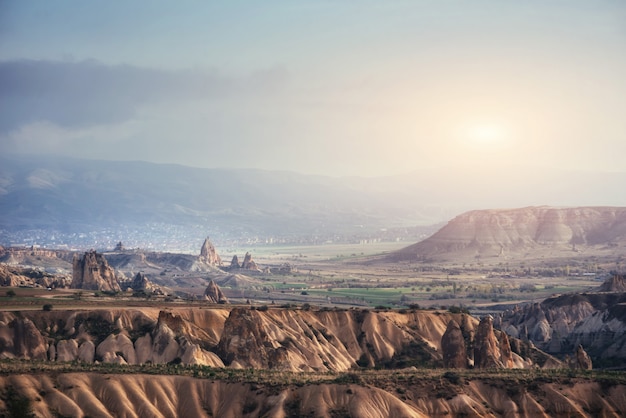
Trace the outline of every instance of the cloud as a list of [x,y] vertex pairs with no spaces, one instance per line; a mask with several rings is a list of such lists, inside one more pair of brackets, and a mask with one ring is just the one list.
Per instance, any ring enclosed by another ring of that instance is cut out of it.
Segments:
[[288,77],[284,69],[270,69],[256,72],[244,77],[227,77],[214,70],[188,70],[168,71],[125,65],[107,65],[94,60],[76,62],[33,60],[1,61],[0,64],[0,120],[0,133],[6,133],[27,125],[46,122],[65,128],[83,128],[88,126],[119,123],[130,120],[142,106],[161,102],[195,100],[212,100],[235,95],[259,95],[270,94],[282,85]]

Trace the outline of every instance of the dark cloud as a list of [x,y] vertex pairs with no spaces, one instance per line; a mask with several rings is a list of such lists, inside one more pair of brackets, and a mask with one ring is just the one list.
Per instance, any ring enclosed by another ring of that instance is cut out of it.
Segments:
[[286,71],[278,69],[263,70],[244,78],[225,77],[214,71],[187,70],[169,71],[150,69],[127,65],[106,65],[94,60],[75,62],[32,60],[0,61],[0,132],[7,132],[28,123],[46,121],[65,127],[77,127],[122,122],[131,119],[138,108],[144,104],[182,100],[214,100],[222,97],[241,94],[267,94],[282,84],[286,77]]

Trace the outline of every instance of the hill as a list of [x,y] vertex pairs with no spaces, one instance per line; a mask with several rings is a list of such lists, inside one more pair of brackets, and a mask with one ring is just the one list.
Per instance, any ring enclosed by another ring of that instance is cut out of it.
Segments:
[[616,249],[626,244],[626,207],[581,207],[559,208],[542,206],[516,209],[477,210],[464,213],[451,220],[431,237],[393,253],[388,258],[394,260],[418,261],[432,259],[439,260],[468,257],[483,258],[495,257],[503,259],[522,255],[528,256],[534,253],[556,257],[566,255],[573,255],[580,251],[589,249],[606,250]]

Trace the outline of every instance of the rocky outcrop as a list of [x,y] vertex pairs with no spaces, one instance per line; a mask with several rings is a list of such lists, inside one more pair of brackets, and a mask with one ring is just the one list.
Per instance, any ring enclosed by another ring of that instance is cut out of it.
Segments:
[[208,285],[204,293],[204,298],[211,303],[217,303],[222,304],[229,303],[227,298],[217,284],[212,280],[210,280]]
[[51,274],[39,269],[0,264],[0,286],[19,287],[17,286],[30,287],[61,288],[68,287],[71,281],[66,275],[56,274]]
[[164,293],[161,288],[153,283],[148,279],[144,273],[138,272],[130,283],[130,288],[134,291],[139,292],[143,292],[149,294],[159,295],[163,295]]
[[209,237],[207,237],[204,242],[201,248],[200,255],[200,260],[210,265],[214,266],[218,266],[222,264],[220,256],[218,255],[214,246],[209,239]]
[[512,348],[510,344],[508,336],[503,332],[499,332],[499,344],[501,356],[500,355],[500,360],[502,364],[502,367],[507,368],[514,368],[515,366],[513,357]]
[[598,291],[603,292],[626,292],[626,279],[623,275],[619,274],[613,274],[601,285]]
[[[291,365],[286,362],[288,357],[287,350],[277,341],[270,338],[261,315],[257,311],[244,308],[234,308],[225,323],[222,338],[217,348],[218,355],[224,360],[226,364],[236,368],[247,367],[272,369],[281,368],[291,369]],[[245,363],[241,363],[241,359],[245,359]]]
[[121,291],[120,287],[114,271],[109,265],[104,256],[94,251],[90,251],[81,256],[75,255],[73,262],[73,268],[71,288],[76,289],[92,290],[111,291]]
[[33,246],[28,247],[9,247],[0,249],[0,262],[12,265],[16,264],[39,265],[46,261],[56,262],[58,264],[64,264],[72,261],[74,253],[68,250],[55,250]]
[[246,270],[252,272],[263,272],[252,258],[252,255],[247,251],[243,260],[240,265],[237,255],[234,255],[229,266],[229,270],[239,270],[237,269]]
[[239,269],[241,266],[239,262],[238,257],[237,255],[233,255],[233,257],[230,264],[229,269]]
[[245,253],[244,259],[241,265],[241,269],[255,271],[260,271],[260,269],[252,258],[252,255],[248,252]]
[[443,357],[443,365],[447,368],[455,368],[462,369],[467,368],[468,364],[467,354],[465,340],[459,325],[455,320],[451,320],[448,324],[445,332],[442,337],[441,346]]
[[501,361],[501,351],[493,329],[493,318],[489,315],[482,318],[476,330],[474,345],[474,364],[476,368],[503,368],[504,366]]
[[21,285],[32,284],[32,280],[25,276],[20,274],[14,270],[3,264],[0,264],[0,286],[4,286],[17,287]]
[[579,345],[576,350],[575,355],[572,362],[572,367],[576,369],[588,370],[592,370],[592,360],[582,346],[583,345]]
[[549,353],[563,357],[572,353],[580,345],[584,346],[596,366],[620,364],[626,359],[626,293],[608,292],[600,293],[566,294],[548,298],[542,302],[520,307],[504,312],[502,316],[502,329],[511,336],[530,340],[538,348]]
[[8,322],[4,321],[0,321],[0,358],[46,359],[48,346],[47,342],[31,319],[18,317],[13,319]]
[[477,255],[485,257],[499,257],[510,252],[531,250],[557,246],[575,252],[577,246],[607,246],[626,241],[626,207],[592,207],[558,208],[543,206],[516,209],[498,210],[480,210],[467,212],[458,216],[429,238],[391,254],[386,258],[394,260],[418,260],[437,258],[446,258],[452,253]]

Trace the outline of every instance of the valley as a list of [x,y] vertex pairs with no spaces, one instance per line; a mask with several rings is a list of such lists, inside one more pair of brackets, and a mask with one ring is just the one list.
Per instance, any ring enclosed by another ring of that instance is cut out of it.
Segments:
[[[550,416],[617,416],[624,410],[620,400],[626,385],[622,371],[626,355],[626,318],[621,307],[626,287],[621,271],[623,240],[620,211],[614,208],[581,208],[577,213],[586,213],[586,227],[551,215],[536,228],[557,231],[550,242],[520,236],[519,220],[508,226],[498,218],[512,216],[502,211],[473,213],[471,223],[462,214],[416,245],[401,242],[367,241],[351,244],[218,246],[208,236],[193,254],[127,248],[121,241],[110,249],[82,251],[33,247],[3,247],[0,251],[0,395],[6,411],[15,407],[13,393],[39,415],[116,415],[283,416]],[[166,397],[163,387],[195,393],[192,398]],[[232,405],[225,400],[226,387],[242,393]],[[608,240],[597,234],[610,221]],[[518,212],[541,214],[546,208],[523,209]],[[166,400],[167,410],[156,407]]]

